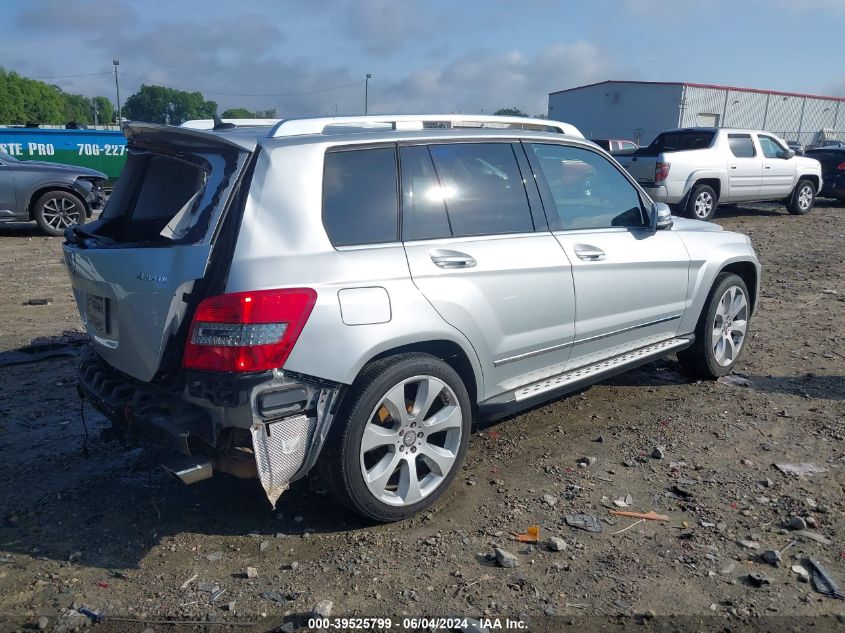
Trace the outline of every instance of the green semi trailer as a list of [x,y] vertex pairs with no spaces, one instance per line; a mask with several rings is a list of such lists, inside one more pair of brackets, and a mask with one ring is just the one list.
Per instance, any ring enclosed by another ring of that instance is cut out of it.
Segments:
[[126,161],[126,139],[121,131],[70,129],[51,129],[0,127],[0,150],[20,160],[36,160],[88,167],[105,173],[108,177],[108,186],[113,186]]

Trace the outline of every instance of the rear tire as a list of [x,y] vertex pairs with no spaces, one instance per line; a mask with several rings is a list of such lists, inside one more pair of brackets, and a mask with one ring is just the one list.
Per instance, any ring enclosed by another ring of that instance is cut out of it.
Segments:
[[751,312],[750,295],[743,279],[734,273],[720,273],[715,280],[704,306],[695,331],[695,340],[692,346],[678,353],[678,358],[683,368],[698,378],[713,379],[730,373],[744,350],[744,345],[748,337]]
[[794,190],[787,204],[787,209],[790,214],[799,215],[803,215],[811,211],[814,205],[816,193],[815,187],[811,181],[805,179],[799,181]]
[[329,489],[341,504],[364,517],[382,522],[392,522],[408,518],[433,504],[447,488],[458,472],[466,452],[471,428],[471,404],[467,390],[460,377],[451,366],[434,356],[420,353],[406,353],[376,361],[364,369],[347,394],[332,428],[319,463],[320,470]]
[[710,221],[716,211],[718,204],[717,196],[714,189],[707,185],[700,185],[693,188],[688,198],[686,206],[686,215],[690,218],[705,221]]
[[33,217],[43,232],[51,236],[63,236],[66,228],[70,226],[84,224],[86,219],[86,208],[84,202],[77,196],[65,191],[57,190],[45,193],[37,199],[33,207]]

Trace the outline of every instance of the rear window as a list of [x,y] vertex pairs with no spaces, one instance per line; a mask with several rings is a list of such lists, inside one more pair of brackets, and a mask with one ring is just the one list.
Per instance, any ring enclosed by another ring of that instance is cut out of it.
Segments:
[[120,244],[139,243],[197,243],[207,236],[214,212],[220,210],[225,201],[226,190],[232,187],[234,181],[231,177],[237,168],[239,160],[237,153],[186,153],[175,156],[140,150],[131,149],[125,165],[99,221],[83,228],[85,232]]
[[639,155],[656,156],[661,153],[675,151],[683,151],[709,148],[713,141],[715,135],[715,131],[700,130],[684,130],[680,131],[665,132],[658,135],[649,146],[636,150],[635,154]]
[[729,134],[729,147],[734,156],[738,158],[743,157],[755,157],[756,151],[751,136],[747,134]]
[[332,151],[326,154],[323,185],[323,223],[333,246],[364,245],[398,241],[398,192],[396,154],[395,147]]

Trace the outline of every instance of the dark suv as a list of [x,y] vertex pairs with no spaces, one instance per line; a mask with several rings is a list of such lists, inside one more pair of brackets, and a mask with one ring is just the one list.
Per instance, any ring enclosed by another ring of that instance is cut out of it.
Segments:
[[83,224],[93,211],[102,207],[106,198],[103,184],[107,176],[100,172],[88,168],[36,161],[21,161],[4,152],[0,152],[0,222],[35,221],[44,232],[52,236],[62,236],[67,227],[77,224]]

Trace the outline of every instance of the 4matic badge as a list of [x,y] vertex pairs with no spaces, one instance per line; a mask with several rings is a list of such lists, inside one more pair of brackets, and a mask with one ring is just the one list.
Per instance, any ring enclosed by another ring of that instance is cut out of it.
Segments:
[[168,281],[168,277],[164,275],[156,275],[144,272],[142,272],[137,275],[137,279],[144,281],[150,281],[160,283],[165,283]]

